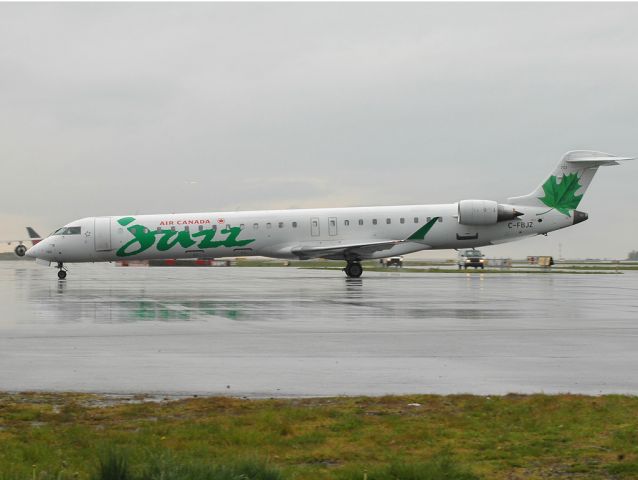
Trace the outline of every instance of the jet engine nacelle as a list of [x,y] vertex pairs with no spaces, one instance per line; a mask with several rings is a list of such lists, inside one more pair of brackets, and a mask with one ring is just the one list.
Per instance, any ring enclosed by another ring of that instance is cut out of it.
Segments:
[[27,247],[21,244],[20,244],[15,247],[14,252],[18,257],[23,257],[25,254],[27,250]]
[[522,215],[522,213],[518,212],[511,206],[499,204],[495,201],[485,200],[463,200],[458,202],[458,223],[466,225],[492,225],[505,220],[510,220]]

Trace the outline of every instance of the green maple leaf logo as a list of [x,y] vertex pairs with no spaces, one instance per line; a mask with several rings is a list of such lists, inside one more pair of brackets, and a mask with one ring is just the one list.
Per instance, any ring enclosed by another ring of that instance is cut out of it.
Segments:
[[559,184],[556,176],[550,176],[546,182],[542,185],[545,195],[539,198],[543,203],[549,207],[553,208],[565,215],[570,216],[569,210],[573,210],[577,208],[580,201],[583,195],[575,195],[575,192],[581,187],[577,173],[572,173],[567,175],[563,175],[561,182]]

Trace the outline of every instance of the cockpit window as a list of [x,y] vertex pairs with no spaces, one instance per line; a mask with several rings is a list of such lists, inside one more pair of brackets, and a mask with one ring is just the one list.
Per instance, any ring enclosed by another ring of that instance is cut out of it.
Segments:
[[54,235],[77,235],[81,234],[81,228],[80,226],[76,226],[74,227],[63,227],[57,230],[52,234]]

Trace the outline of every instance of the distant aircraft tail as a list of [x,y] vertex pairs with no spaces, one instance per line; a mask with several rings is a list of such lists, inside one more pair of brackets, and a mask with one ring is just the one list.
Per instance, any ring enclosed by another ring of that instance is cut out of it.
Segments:
[[34,245],[40,242],[41,238],[39,234],[31,227],[26,227],[29,237],[31,240],[32,245]]
[[565,154],[558,165],[546,180],[528,195],[508,198],[507,203],[512,205],[545,206],[552,208],[570,217],[570,212],[576,209],[600,166],[618,165],[620,161],[632,160],[636,158],[619,157],[606,153],[594,151],[572,151]]

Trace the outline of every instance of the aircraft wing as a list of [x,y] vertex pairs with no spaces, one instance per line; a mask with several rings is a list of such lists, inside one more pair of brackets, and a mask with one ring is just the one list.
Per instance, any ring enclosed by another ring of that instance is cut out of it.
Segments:
[[43,239],[38,237],[39,238],[32,238],[12,239],[0,239],[0,243],[12,244],[13,243],[23,243],[30,242],[35,240],[36,242]]
[[375,252],[389,249],[398,244],[403,243],[403,240],[394,240],[392,241],[383,241],[367,243],[346,244],[342,244],[326,246],[304,246],[291,249],[292,253],[296,255],[301,259],[323,258],[332,259],[364,258]]
[[35,244],[43,239],[32,227],[26,227],[29,237],[20,239],[14,239],[0,240],[0,243],[6,243],[10,245],[12,243],[16,243],[23,244],[21,243],[32,242],[35,246]]
[[406,242],[423,242],[427,234],[436,222],[438,221],[439,217],[435,217],[422,226],[406,239],[402,240],[388,240],[372,242],[366,242],[350,244],[338,244],[326,246],[302,246],[294,248],[290,251],[301,259],[321,258],[332,259],[358,259],[365,258],[376,252],[390,249],[396,245]]
[[6,243],[10,245],[13,243],[18,243],[14,250],[15,254],[19,257],[23,257],[27,251],[27,247],[23,243],[31,242],[32,245],[35,245],[43,239],[32,227],[26,227],[29,237],[25,239],[20,239],[0,240],[0,243]]

